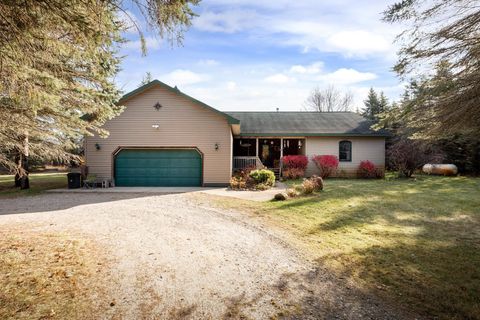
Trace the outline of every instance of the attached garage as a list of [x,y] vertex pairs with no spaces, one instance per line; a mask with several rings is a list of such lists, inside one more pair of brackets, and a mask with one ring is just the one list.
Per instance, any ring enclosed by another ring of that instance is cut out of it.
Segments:
[[114,173],[116,186],[202,186],[202,156],[197,149],[145,149],[135,148],[133,149],[120,149],[114,156]]
[[126,108],[120,115],[106,122],[101,128],[109,133],[106,138],[97,134],[85,137],[85,159],[89,174],[94,175],[100,180],[111,180],[117,186],[227,186],[231,177],[232,163],[232,134],[239,131],[239,121],[226,114],[215,109],[157,80],[155,80],[125,95],[118,103]]

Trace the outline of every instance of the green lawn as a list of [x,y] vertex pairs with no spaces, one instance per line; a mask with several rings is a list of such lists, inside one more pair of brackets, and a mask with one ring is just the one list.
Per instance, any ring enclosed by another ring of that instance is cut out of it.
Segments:
[[299,243],[322,265],[342,276],[352,278],[358,285],[387,299],[428,316],[444,319],[480,319],[480,179],[463,177],[435,177],[419,176],[416,180],[396,179],[385,180],[335,179],[326,180],[324,191],[312,196],[296,198],[283,202],[273,202],[255,204],[222,199],[221,205],[236,206],[243,209],[249,208],[272,223],[290,231],[292,241]]
[[67,182],[66,173],[34,173],[30,175],[30,189],[25,190],[21,190],[18,188],[13,187],[14,183],[14,175],[0,175],[0,198],[11,197],[15,197],[29,195],[35,195],[49,189],[62,188],[66,188]]

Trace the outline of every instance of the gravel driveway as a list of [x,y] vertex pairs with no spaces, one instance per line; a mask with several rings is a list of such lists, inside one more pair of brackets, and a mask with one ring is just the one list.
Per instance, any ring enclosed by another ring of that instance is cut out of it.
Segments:
[[0,201],[0,226],[23,224],[27,227],[45,231],[75,232],[93,238],[112,254],[112,291],[116,302],[111,315],[124,319],[153,318],[182,318],[203,319],[236,318],[268,319],[274,317],[313,319],[337,317],[348,319],[365,318],[384,319],[403,318],[398,312],[386,306],[375,298],[359,291],[349,284],[335,279],[306,261],[269,229],[245,214],[221,211],[198,204],[195,199],[187,194],[163,195],[141,194],[46,194],[38,196],[15,199],[5,199]]

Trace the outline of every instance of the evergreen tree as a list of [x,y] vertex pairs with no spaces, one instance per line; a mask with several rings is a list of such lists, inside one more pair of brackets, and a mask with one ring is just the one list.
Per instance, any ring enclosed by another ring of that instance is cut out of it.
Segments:
[[[121,112],[123,107],[115,105],[120,95],[113,81],[119,67],[118,45],[124,41],[119,34],[125,27],[118,14],[123,11],[121,6],[123,2],[118,0],[100,1],[68,0],[26,0],[22,1],[1,1],[0,6],[0,66],[0,154],[0,165],[5,167],[17,176],[16,184],[28,189],[28,159],[48,159],[63,162],[78,160],[78,156],[68,151],[75,149],[75,142],[80,141],[83,136],[95,134],[105,136],[109,133],[101,128],[104,123]],[[155,27],[162,36],[166,34],[181,42],[181,33],[194,15],[189,6],[197,4],[199,0],[174,0],[167,3],[162,1],[132,0],[141,9],[148,24]]]
[[379,102],[379,108],[378,113],[376,117],[377,122],[378,121],[379,115],[383,114],[384,112],[388,111],[389,107],[390,104],[388,99],[385,95],[383,91],[381,93],[380,91]]
[[370,88],[367,98],[364,102],[365,108],[363,109],[362,116],[374,122],[374,123],[378,123],[382,117],[384,113],[388,111],[390,107],[389,108],[390,103],[389,103],[388,99],[383,92],[383,91],[378,94],[376,92],[373,88]]
[[362,113],[363,116],[368,119],[373,121],[377,121],[377,116],[380,112],[380,102],[379,98],[377,94],[373,88],[370,88],[367,98],[364,102],[365,107]]
[[403,79],[413,74],[417,78],[419,71],[425,70],[424,74],[427,78],[431,78],[429,72],[433,67],[437,67],[437,79],[431,79],[426,94],[421,95],[411,110],[412,118],[421,120],[416,122],[418,136],[439,138],[447,133],[452,135],[459,134],[476,136],[480,130],[480,114],[479,110],[480,88],[480,54],[478,36],[478,31],[480,27],[480,12],[477,0],[434,0],[430,1],[410,0],[403,0],[393,4],[384,13],[384,20],[391,23],[402,23],[409,28],[404,30],[397,39],[402,42],[398,61],[394,69]]

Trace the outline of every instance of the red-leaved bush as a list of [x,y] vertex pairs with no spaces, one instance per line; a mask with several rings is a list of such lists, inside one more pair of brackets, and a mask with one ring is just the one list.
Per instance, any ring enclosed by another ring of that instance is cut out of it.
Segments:
[[287,179],[296,179],[305,175],[305,171],[308,164],[308,157],[301,155],[290,155],[282,157],[282,162],[285,169],[283,171],[283,177]]
[[335,172],[338,167],[339,161],[337,157],[333,155],[316,155],[312,157],[312,160],[320,170],[320,175],[322,178],[326,178],[330,176],[331,174]]
[[305,170],[298,168],[287,168],[283,170],[282,171],[282,176],[286,179],[297,179],[305,176]]
[[307,156],[299,155],[287,155],[289,156],[284,156],[282,159],[283,165],[287,168],[296,168],[305,170],[308,164],[308,158]]
[[367,160],[363,161],[361,161],[357,171],[358,176],[362,178],[375,178],[377,175],[376,167],[375,166],[371,161]]

